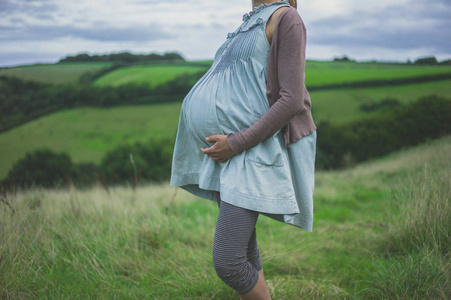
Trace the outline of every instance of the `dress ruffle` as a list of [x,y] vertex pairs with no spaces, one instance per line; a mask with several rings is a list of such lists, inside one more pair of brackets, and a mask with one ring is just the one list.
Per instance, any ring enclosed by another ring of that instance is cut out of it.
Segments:
[[234,37],[243,32],[248,31],[258,26],[263,26],[267,23],[262,18],[258,18],[255,23],[250,26],[246,28],[245,26],[239,27],[235,32],[229,33],[228,32],[227,39],[235,38]]
[[243,15],[243,21],[248,21],[252,16],[253,15],[264,9],[269,6],[282,4],[283,3],[289,4],[289,1],[287,0],[280,0],[282,1],[277,1],[269,4],[265,3],[263,3],[254,8],[253,11],[250,12]]
[[262,25],[266,23],[263,19],[259,18],[255,21],[257,22],[251,25],[252,26],[247,27],[247,23],[249,22],[253,15],[257,14],[261,11],[270,6],[281,5],[289,5],[289,1],[287,0],[283,0],[279,1],[267,4],[268,3],[263,3],[256,7],[254,7],[254,10],[248,13],[244,14],[242,19],[244,23],[234,32],[230,33],[229,32],[226,39],[230,39],[241,33],[249,30],[257,26]]

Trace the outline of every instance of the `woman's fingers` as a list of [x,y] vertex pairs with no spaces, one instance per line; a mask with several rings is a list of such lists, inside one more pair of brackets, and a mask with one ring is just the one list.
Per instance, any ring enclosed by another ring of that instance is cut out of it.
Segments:
[[233,154],[226,140],[227,136],[225,135],[212,135],[206,138],[207,143],[208,142],[215,142],[212,146],[205,148],[200,148],[202,152],[212,159],[213,160],[219,162],[226,162]]
[[212,135],[206,138],[207,143],[208,142],[215,142],[219,140],[220,139],[220,135]]

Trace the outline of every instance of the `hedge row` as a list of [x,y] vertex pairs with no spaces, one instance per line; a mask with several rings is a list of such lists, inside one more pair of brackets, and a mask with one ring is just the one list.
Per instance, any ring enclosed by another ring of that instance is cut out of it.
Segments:
[[170,175],[172,152],[174,141],[166,139],[154,139],[144,143],[127,144],[119,146],[106,154],[99,165],[89,163],[75,164],[66,153],[56,153],[47,149],[39,149],[27,154],[12,167],[7,177],[2,180],[0,184],[2,190],[10,190],[17,187],[26,188],[35,186],[50,187],[61,187],[72,184],[79,188],[89,187],[98,182],[106,187],[111,185],[124,184],[135,186],[143,182],[156,182],[168,179]]
[[[400,104],[378,116],[344,125],[333,125],[325,122],[318,124],[318,143],[316,165],[318,169],[335,169],[349,166],[354,163],[382,156],[391,152],[405,147],[409,147],[451,133],[451,100],[436,96],[429,96],[407,105]],[[167,180],[170,176],[171,164],[174,141],[166,139],[154,140],[144,143],[137,143],[129,145],[121,145],[105,155],[100,165],[88,164],[73,164],[67,154],[57,154],[47,150],[37,150],[16,163],[2,183],[3,188],[18,186],[23,187],[38,185],[49,187],[72,183],[79,187],[90,186],[99,180],[104,186],[120,184],[136,185],[143,182]]]
[[47,114],[63,109],[84,106],[106,107],[135,104],[147,104],[169,102],[182,100],[189,91],[193,85],[203,74],[203,72],[193,74],[189,74],[181,75],[161,85],[152,88],[147,85],[128,84],[117,87],[102,87],[63,85],[51,85],[32,82],[4,76],[0,76],[0,132],[1,132]]
[[441,97],[432,94],[407,105],[398,105],[380,115],[343,125],[333,125],[326,122],[318,124],[318,157],[317,166],[322,169],[334,169],[346,166],[350,164],[381,156],[402,148],[419,144],[427,140],[437,138],[451,133],[451,100]]

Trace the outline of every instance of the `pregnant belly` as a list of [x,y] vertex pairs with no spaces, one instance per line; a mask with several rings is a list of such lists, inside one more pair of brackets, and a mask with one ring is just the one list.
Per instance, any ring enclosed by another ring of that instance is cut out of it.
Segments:
[[184,112],[187,125],[192,136],[203,146],[211,145],[206,142],[205,138],[211,135],[220,134],[224,134],[218,121],[216,109],[215,89],[213,84],[204,83],[204,84],[197,86],[197,88],[190,93],[189,97],[185,99]]
[[266,95],[262,96],[258,93],[243,85],[241,81],[230,80],[230,78],[222,78],[226,75],[222,74],[212,78],[201,83],[192,91],[185,101],[185,117],[188,122],[188,126],[192,135],[197,138],[199,142],[205,144],[205,138],[209,135],[234,133],[248,128],[258,120],[266,111],[269,107],[266,99]]

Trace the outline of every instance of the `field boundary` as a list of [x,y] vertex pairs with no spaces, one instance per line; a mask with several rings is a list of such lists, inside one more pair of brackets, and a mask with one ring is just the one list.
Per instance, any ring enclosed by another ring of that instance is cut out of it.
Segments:
[[445,80],[451,79],[451,73],[446,73],[442,74],[430,75],[413,77],[392,79],[382,79],[370,80],[355,82],[335,84],[322,85],[316,86],[309,86],[307,89],[310,91],[315,91],[335,89],[350,88],[354,87],[359,88],[377,87],[384,86],[392,86],[408,84],[415,83],[420,83],[436,81]]

